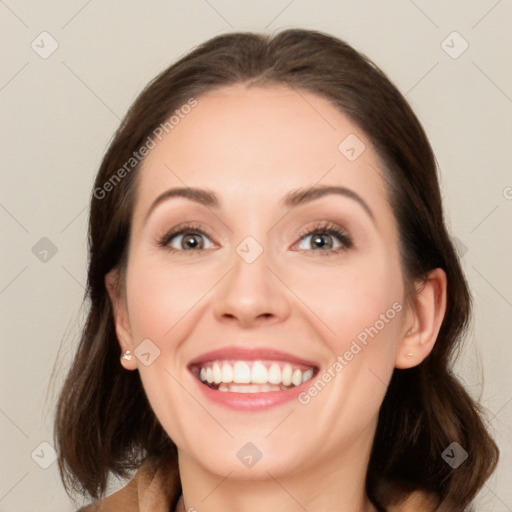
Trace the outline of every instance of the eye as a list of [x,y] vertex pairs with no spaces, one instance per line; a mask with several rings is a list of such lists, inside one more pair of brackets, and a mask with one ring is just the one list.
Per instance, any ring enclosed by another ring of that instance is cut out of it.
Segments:
[[[306,232],[301,234],[301,241],[310,238],[310,242],[314,247],[318,247],[318,249],[312,251],[320,253],[320,255],[327,255],[344,251],[352,247],[353,243],[348,233],[336,225],[328,222],[322,222],[308,229]],[[334,248],[333,238],[338,240],[340,242],[338,246]],[[308,250],[301,247],[299,247],[300,250]]]
[[[322,222],[310,228],[305,232],[300,235],[300,241],[311,238],[311,244],[319,249],[312,251],[323,255],[327,255],[344,251],[352,247],[353,243],[348,233],[336,225],[328,222]],[[198,224],[187,224],[175,227],[164,235],[158,241],[158,245],[165,248],[174,253],[195,252],[213,247],[205,247],[204,238],[210,240],[208,236]],[[333,239],[338,239],[338,246],[334,247]],[[308,250],[300,246],[298,250]]]
[[197,249],[206,249],[210,247],[204,247],[204,239],[208,237],[201,228],[201,227],[195,224],[188,224],[179,226],[166,233],[158,242],[159,246],[164,247],[173,252],[187,252],[194,251]]

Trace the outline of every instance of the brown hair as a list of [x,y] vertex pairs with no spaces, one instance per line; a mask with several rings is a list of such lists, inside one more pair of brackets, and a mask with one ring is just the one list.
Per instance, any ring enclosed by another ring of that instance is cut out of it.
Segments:
[[[59,469],[64,486],[96,498],[104,495],[110,472],[123,478],[150,456],[164,464],[176,464],[176,447],[157,420],[144,393],[138,373],[125,371],[119,363],[119,347],[115,333],[112,309],[103,278],[111,269],[125,265],[136,186],[137,164],[106,190],[105,185],[147,140],[148,136],[180,106],[214,88],[237,83],[249,86],[284,85],[322,95],[353,120],[371,140],[385,168],[391,206],[398,225],[403,273],[407,282],[424,278],[429,271],[440,266],[447,275],[447,309],[433,350],[420,365],[406,370],[395,369],[381,408],[367,475],[367,493],[374,503],[383,508],[399,501],[415,488],[432,492],[439,498],[438,511],[464,511],[496,467],[499,450],[484,426],[481,407],[472,399],[450,369],[455,351],[469,323],[471,303],[468,287],[444,221],[435,159],[428,138],[408,103],[383,72],[366,57],[339,39],[314,30],[288,29],[271,36],[252,33],[233,33],[217,36],[194,49],[153,79],[137,98],[115,134],[97,174],[90,210],[87,297],[91,304],[78,348],[57,403],[54,431]],[[454,441],[468,452],[468,459],[455,470],[440,455]]]

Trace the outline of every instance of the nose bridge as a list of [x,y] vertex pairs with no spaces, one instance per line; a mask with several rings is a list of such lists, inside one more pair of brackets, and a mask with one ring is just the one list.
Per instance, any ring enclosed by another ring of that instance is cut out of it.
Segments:
[[244,324],[249,324],[259,318],[276,317],[283,318],[288,313],[288,302],[283,284],[274,274],[272,270],[271,252],[268,248],[268,233],[260,230],[264,235],[257,235],[259,239],[252,235],[247,235],[234,247],[234,251],[230,261],[230,270],[216,292],[214,309],[217,317],[234,317]]

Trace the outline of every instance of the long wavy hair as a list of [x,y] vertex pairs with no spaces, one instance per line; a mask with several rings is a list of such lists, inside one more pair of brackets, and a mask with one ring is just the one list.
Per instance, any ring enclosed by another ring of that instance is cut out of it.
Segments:
[[[88,281],[84,302],[88,310],[79,345],[57,401],[54,429],[54,437],[61,479],[68,494],[72,491],[97,499],[105,495],[110,473],[124,479],[150,457],[162,465],[177,464],[177,448],[157,420],[144,392],[138,372],[127,372],[119,363],[120,350],[115,331],[112,308],[105,285],[105,275],[114,268],[125,268],[136,186],[136,176],[141,163],[130,160],[153,132],[191,99],[212,89],[237,83],[252,86],[286,85],[298,91],[309,91],[328,99],[357,125],[372,142],[385,169],[391,207],[398,226],[402,270],[407,283],[424,278],[430,270],[440,267],[447,273],[447,310],[433,350],[420,365],[409,369],[395,369],[381,407],[367,475],[366,490],[371,500],[383,510],[415,489],[433,492],[439,499],[438,511],[469,511],[472,500],[497,466],[499,451],[485,425],[482,407],[472,398],[450,368],[470,321],[471,297],[457,255],[445,225],[435,157],[425,133],[409,104],[387,77],[372,61],[338,38],[316,31],[292,28],[272,35],[242,32],[219,35],[195,48],[154,78],[138,96],[113,137],[97,174],[90,205]],[[454,441],[468,452],[468,459],[456,469],[447,464],[441,454]]]

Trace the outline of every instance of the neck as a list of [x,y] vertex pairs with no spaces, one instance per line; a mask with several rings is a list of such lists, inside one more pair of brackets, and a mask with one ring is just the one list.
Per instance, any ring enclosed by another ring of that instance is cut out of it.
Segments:
[[304,467],[303,471],[293,467],[293,472],[286,472],[279,468],[259,471],[258,478],[250,479],[236,479],[236,468],[226,471],[225,475],[214,474],[202,466],[198,461],[179,451],[179,463],[183,494],[175,512],[236,512],[250,510],[256,512],[272,510],[276,512],[296,512],[301,510],[311,512],[330,510],[342,512],[378,512],[366,495],[365,480],[373,436],[362,436],[349,448],[345,447],[342,453],[331,453],[328,459],[316,466],[297,464]]

